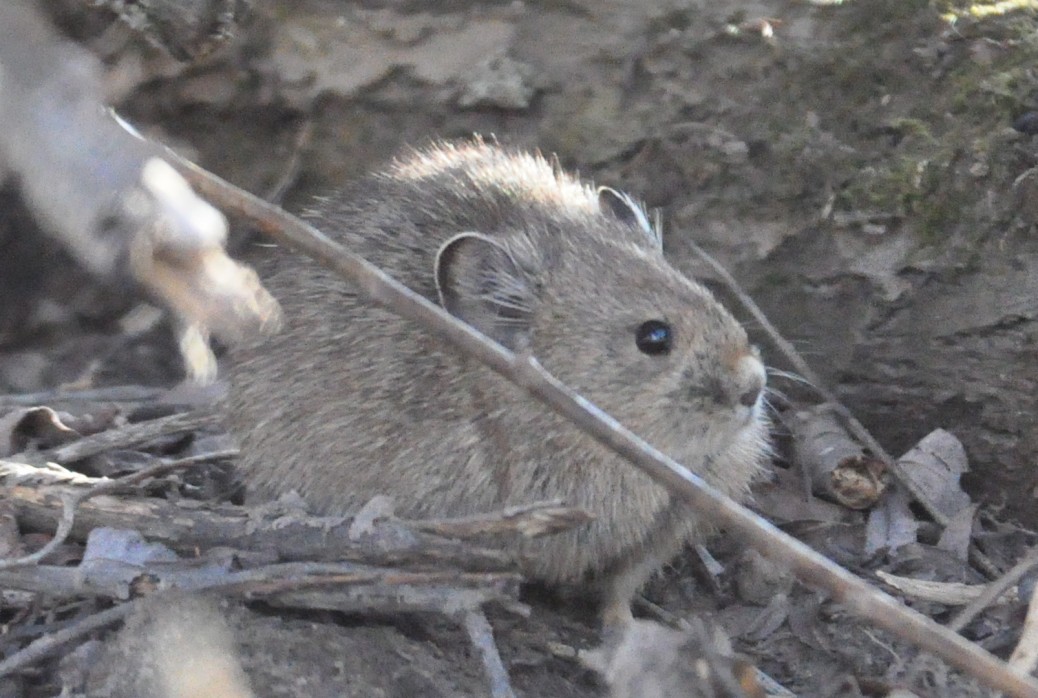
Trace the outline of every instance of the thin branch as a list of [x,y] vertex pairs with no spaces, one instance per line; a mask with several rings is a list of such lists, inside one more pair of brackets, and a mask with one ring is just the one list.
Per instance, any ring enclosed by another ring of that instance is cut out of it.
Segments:
[[229,551],[218,557],[152,562],[128,563],[117,560],[97,559],[78,568],[49,565],[41,565],[0,572],[0,582],[5,588],[46,595],[59,601],[86,597],[118,600],[127,598],[138,580],[147,579],[149,588],[195,592],[219,588],[225,593],[246,597],[279,596],[278,605],[302,608],[353,612],[379,610],[390,612],[436,611],[449,615],[476,608],[490,601],[516,606],[521,576],[513,572],[485,572],[471,573],[448,569],[414,571],[395,568],[376,567],[348,562],[326,563],[277,563],[236,570],[233,552]]
[[1038,665],[1038,595],[1032,592],[1020,639],[1008,661],[1009,665],[1021,673],[1027,675],[1031,674]]
[[[190,590],[196,592],[212,592],[244,598],[253,598],[287,594],[308,589],[373,586],[409,588],[413,587],[454,585],[469,586],[485,585],[492,597],[507,594],[509,585],[517,591],[517,577],[513,575],[471,575],[454,572],[413,572],[394,570],[365,570],[332,574],[321,573],[303,576],[278,577],[285,566],[273,566],[260,570],[248,570],[219,577],[214,581],[201,581]],[[4,677],[41,661],[57,653],[70,643],[90,633],[122,620],[138,607],[140,600],[135,600],[92,615],[62,630],[42,637],[0,663],[0,677]],[[437,608],[422,607],[421,610],[436,610],[451,616],[469,606]],[[390,598],[388,591],[383,590],[383,596]]]
[[[130,275],[158,297],[184,322],[215,333],[229,341],[276,327],[281,311],[252,270],[233,261],[224,251],[227,230],[225,217],[187,188],[181,176],[155,155],[159,148],[141,138],[135,138],[105,111],[101,62],[84,48],[58,34],[37,9],[38,2],[0,1],[0,25],[5,29],[0,47],[0,123],[0,170],[18,179],[20,193],[42,228],[85,267],[103,276]],[[158,3],[188,6],[198,3]]]
[[204,427],[211,426],[218,421],[218,416],[207,410],[198,410],[131,424],[97,433],[57,447],[39,452],[28,451],[9,456],[9,460],[31,463],[52,462],[64,464],[112,450],[134,446],[148,442],[162,436],[189,432]]
[[501,658],[493,636],[493,630],[484,613],[480,610],[470,610],[463,614],[464,626],[471,642],[478,652],[488,680],[490,684],[490,691],[492,698],[515,698],[515,694],[510,684],[508,675]]
[[[879,569],[876,574],[884,583],[896,589],[902,596],[916,600],[929,601],[948,606],[963,606],[974,601],[989,589],[992,583],[970,584],[951,582],[941,582],[894,575]],[[997,604],[1012,603],[1018,601],[1018,589],[1011,587],[997,598]],[[962,628],[952,628],[958,630]]]
[[518,534],[530,538],[539,537],[587,523],[594,519],[586,510],[564,506],[561,499],[505,508],[501,511],[465,517],[419,520],[408,521],[409,528],[448,537],[470,538],[489,535]]
[[269,202],[280,205],[284,197],[292,186],[296,183],[301,167],[303,152],[310,143],[314,129],[314,125],[312,117],[308,115],[304,119],[293,140],[291,153],[281,175],[268,191],[264,198]]
[[[410,572],[395,570],[365,570],[349,564],[280,564],[230,573],[203,583],[173,584],[169,588],[249,598],[262,597],[274,605],[321,609],[411,611],[437,612],[462,622],[479,654],[495,698],[514,698],[506,670],[495,645],[491,627],[480,609],[487,602],[515,603],[520,576],[513,574],[462,574],[451,572]],[[20,670],[57,653],[84,634],[121,620],[141,606],[135,601],[89,617],[83,621],[34,642],[0,665],[0,677]],[[149,628],[149,633],[166,634],[169,640],[184,640],[184,630],[199,631],[205,624],[185,621],[182,607],[166,618],[172,633],[162,633],[161,626]],[[74,586],[77,569],[55,568],[55,572],[70,578],[66,586]],[[149,602],[162,603],[164,591],[149,598]],[[150,568],[140,574],[155,573],[157,568]],[[216,657],[231,650],[226,646]]]
[[[933,502],[928,493],[909,477],[900,463],[894,459],[825,384],[788,340],[783,337],[755,302],[744,292],[731,274],[714,258],[694,242],[690,242],[691,249],[718,274],[724,283],[759,324],[775,345],[809,386],[817,392],[844,424],[848,431],[893,473],[897,480],[942,528],[949,526],[950,520]],[[973,545],[970,551],[970,558],[988,577],[995,578],[1000,574],[998,568]]]
[[849,431],[878,458],[886,464],[911,494],[937,523],[944,527],[948,525],[949,519],[930,500],[929,495],[918,487],[910,478],[906,477],[896,461],[825,385],[821,379],[788,340],[783,337],[753,300],[744,292],[731,274],[713,257],[694,242],[689,242],[691,249],[719,275],[724,283],[759,324],[778,349],[811,388],[815,390],[844,423]]
[[58,402],[145,402],[152,401],[168,391],[168,389],[134,385],[121,385],[108,387],[74,390],[57,389],[33,393],[12,394],[0,395],[0,407],[49,405]]
[[[274,565],[261,569],[230,573],[214,581],[202,581],[190,590],[195,592],[214,591],[247,599],[274,597],[293,600],[305,592],[317,590],[339,591],[347,587],[368,587],[361,608],[384,607],[387,599],[395,610],[439,611],[449,615],[461,609],[470,609],[491,599],[499,600],[518,593],[519,576],[513,573],[466,573],[455,571],[414,571],[380,568],[345,570],[335,573],[321,572],[303,575],[293,574],[290,568],[288,577],[278,575],[283,565]],[[403,592],[389,592],[388,587],[398,587],[407,591],[420,587],[448,587],[460,592],[470,589],[483,593],[454,607],[445,608],[439,605],[434,595],[420,594],[415,596],[416,603],[410,603],[401,597]],[[330,606],[303,602],[299,606],[317,608],[328,608],[357,611],[359,604],[349,603]],[[372,597],[380,597],[380,603],[372,603]]]
[[14,559],[0,561],[0,571],[35,564],[49,555],[67,540],[73,529],[77,509],[82,502],[97,496],[121,490],[150,478],[161,476],[222,455],[218,452],[214,454],[205,454],[162,463],[141,470],[136,473],[112,480],[100,481],[89,489],[76,492],[68,491],[61,494],[62,512],[55,534],[49,542],[37,551],[29,555]]
[[132,601],[94,614],[68,627],[35,640],[23,649],[15,653],[0,663],[0,677],[7,676],[33,665],[63,650],[65,646],[95,631],[103,629],[124,619],[136,609],[141,601]]
[[962,609],[947,626],[952,630],[958,632],[967,626],[976,616],[993,603],[1009,589],[1020,582],[1023,576],[1038,565],[1038,548],[1033,549],[1003,576],[989,583],[981,594]]
[[937,655],[989,685],[1013,695],[1038,698],[1038,681],[1013,673],[1005,663],[928,618],[909,609],[738,504],[641,439],[545,371],[532,356],[515,355],[458,320],[294,216],[235,187],[170,152],[168,157],[201,194],[245,219],[270,236],[305,253],[354,283],[365,297],[399,315],[413,321],[469,357],[476,358],[564,416],[601,443],[621,455],[660,484],[695,507],[703,518],[715,522],[761,552],[788,564],[804,582],[824,589],[855,614]]
[[[265,514],[264,509],[225,505],[215,508],[187,507],[159,498],[135,499],[127,503],[113,496],[86,502],[83,496],[76,509],[71,534],[81,541],[96,527],[133,529],[150,541],[161,543],[179,552],[195,554],[197,548],[229,547],[239,550],[259,551],[289,561],[344,560],[375,565],[447,565],[463,569],[485,571],[515,569],[515,555],[504,549],[477,546],[462,540],[448,539],[411,528],[408,521],[392,518],[377,519],[369,530],[357,536],[351,517],[310,517],[302,511],[281,511]],[[69,500],[70,505],[89,490],[64,484],[60,472],[53,479],[63,484],[40,486],[10,485],[2,490],[22,526],[34,530],[49,530],[60,522],[66,510],[62,500]],[[126,479],[103,481],[104,488],[94,493],[109,493],[126,488]],[[156,470],[149,469],[128,477],[145,478],[174,465],[161,463]],[[444,519],[445,530],[453,528],[453,535],[460,538],[466,526],[452,526]],[[16,479],[24,477],[26,467],[16,463],[12,474]],[[40,468],[38,475],[49,479],[50,471]],[[0,461],[0,474],[9,469]],[[6,562],[0,570],[16,566]]]

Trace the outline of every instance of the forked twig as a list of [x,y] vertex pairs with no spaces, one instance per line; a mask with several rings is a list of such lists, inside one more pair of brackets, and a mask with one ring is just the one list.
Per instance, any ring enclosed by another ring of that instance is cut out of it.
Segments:
[[479,360],[567,418],[598,441],[623,456],[663,486],[695,507],[705,519],[713,520],[765,554],[783,560],[806,583],[826,589],[835,600],[863,618],[935,654],[991,686],[1015,696],[1038,698],[1038,681],[1013,673],[1004,662],[926,617],[906,607],[730,499],[637,436],[545,371],[532,356],[515,354],[498,345],[297,218],[233,186],[169,151],[167,157],[203,196],[243,218],[273,238],[311,256],[321,264],[350,280],[366,298],[416,323],[466,355]]

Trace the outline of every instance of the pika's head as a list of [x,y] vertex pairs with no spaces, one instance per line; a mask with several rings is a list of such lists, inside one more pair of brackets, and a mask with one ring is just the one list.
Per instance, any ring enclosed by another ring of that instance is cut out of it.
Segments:
[[707,289],[682,275],[664,260],[658,236],[643,212],[630,198],[609,189],[583,189],[582,200],[546,216],[542,210],[517,219],[528,222],[503,231],[461,233],[447,240],[437,255],[435,273],[441,301],[447,310],[513,350],[529,350],[552,373],[671,456],[711,479],[713,461],[737,444],[755,464],[764,440],[763,396],[766,370],[742,327]]

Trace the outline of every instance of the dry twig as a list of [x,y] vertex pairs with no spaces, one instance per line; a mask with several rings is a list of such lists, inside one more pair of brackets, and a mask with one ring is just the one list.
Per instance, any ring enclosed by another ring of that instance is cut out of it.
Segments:
[[782,336],[755,302],[744,292],[731,274],[714,258],[694,242],[689,242],[694,253],[709,265],[758,323],[782,354],[811,388],[815,390],[837,415],[854,437],[889,467],[912,495],[942,527],[948,525],[949,519],[931,503],[927,494],[916,487],[910,478],[905,477],[894,459],[839,400],[801,356],[794,346]]
[[131,424],[97,433],[48,450],[36,452],[27,451],[10,456],[9,460],[30,463],[51,462],[65,464],[107,451],[135,446],[151,441],[159,437],[192,431],[219,423],[219,416],[210,411],[199,410]]
[[1021,637],[1008,662],[1012,668],[1024,675],[1030,675],[1038,665],[1038,594],[1032,594],[1022,632]]
[[91,498],[123,489],[148,479],[191,466],[203,461],[212,459],[222,455],[218,453],[191,457],[171,462],[164,462],[118,479],[100,481],[87,490],[68,490],[61,494],[62,510],[54,536],[49,542],[37,551],[29,555],[14,559],[0,561],[0,571],[38,563],[65,542],[73,530],[77,509],[85,501]]
[[292,149],[281,176],[271,187],[264,198],[269,202],[280,205],[284,197],[297,180],[301,167],[303,152],[309,144],[313,134],[314,126],[312,118],[306,117],[300,126],[293,140]]
[[481,610],[475,609],[463,613],[463,624],[471,642],[478,652],[490,685],[491,698],[515,698],[515,694],[511,687],[508,675],[501,658],[494,640],[492,628],[485,615]]
[[[993,687],[1015,696],[1038,697],[1038,682],[1014,673],[1005,663],[924,616],[909,609],[728,498],[627,429],[545,371],[532,356],[513,354],[439,308],[299,219],[231,185],[174,154],[167,155],[198,191],[219,205],[244,218],[271,237],[305,253],[351,281],[366,298],[418,324],[469,357],[475,358],[546,404],[696,508],[704,518],[714,521],[757,549],[788,564],[804,582],[823,588],[852,612],[928,650]],[[855,419],[851,424],[853,433],[864,432],[866,445],[877,447],[875,453],[890,460]]]
[[865,454],[862,448],[836,420],[826,403],[804,410],[797,411],[785,421],[793,437],[796,459],[809,478],[815,493],[824,495],[845,507],[861,510],[873,507],[886,489],[885,467],[882,462]]
[[46,635],[34,641],[20,651],[13,654],[0,663],[0,677],[8,676],[57,654],[70,644],[95,631],[103,629],[125,619],[137,608],[137,602],[129,602],[94,614],[66,628]]
[[[929,580],[923,580],[895,575],[880,570],[875,573],[882,581],[898,590],[902,595],[918,600],[929,601],[951,606],[963,606],[976,600],[990,588],[992,584],[970,584],[951,582],[940,582]],[[1004,593],[997,597],[998,602],[1003,603],[1016,602],[1017,598],[1017,590],[1010,586]]]
[[[353,521],[347,517],[308,517],[302,512],[273,519],[261,519],[256,510],[228,505],[213,509],[186,507],[158,498],[138,499],[130,502],[108,497],[88,502],[97,496],[124,490],[129,486],[200,461],[225,457],[235,452],[224,451],[163,463],[119,479],[95,481],[91,489],[65,484],[64,474],[35,468],[36,477],[59,483],[44,487],[13,484],[3,492],[24,526],[43,531],[58,525],[60,529],[55,540],[70,533],[83,540],[93,528],[106,527],[136,530],[151,541],[162,543],[179,552],[193,554],[199,548],[225,547],[266,552],[286,561],[343,560],[378,565],[447,565],[479,571],[506,570],[514,568],[513,556],[502,550],[476,547],[459,539],[492,535],[522,535],[531,527],[526,516],[516,517],[516,509],[474,517],[412,522],[390,518],[376,520],[368,534],[358,536],[353,530]],[[525,507],[536,520],[540,506],[546,506],[553,530],[578,525],[588,519],[584,510],[556,508],[553,503]],[[30,560],[1,563],[0,570],[37,561],[44,556],[40,550]],[[31,466],[12,464],[11,473],[19,480]],[[450,540],[426,532],[438,530],[458,540]],[[8,469],[0,460],[0,478]]]
[[[352,612],[375,608],[386,611],[438,611],[449,615],[494,601],[514,607],[520,579],[519,574],[508,572],[467,573],[451,570],[413,571],[345,563],[280,563],[235,570],[232,565],[236,560],[229,553],[215,559],[131,564],[117,560],[97,560],[77,568],[49,565],[40,565],[0,571],[0,584],[6,588],[44,594],[59,600],[81,598],[125,599],[134,582],[146,580],[148,588],[194,592],[218,587],[225,593],[251,597],[278,596],[282,606]],[[339,598],[303,594],[332,587]]]
[[104,276],[129,275],[165,302],[184,323],[195,328],[194,335],[212,332],[230,340],[276,327],[281,311],[253,271],[231,260],[223,248],[228,228],[222,214],[195,195],[179,175],[157,155],[157,147],[126,132],[103,108],[104,93],[101,61],[79,46],[59,35],[37,10],[38,3],[10,0],[0,3],[0,26],[4,27],[4,39],[0,44],[0,120],[6,125],[0,133],[0,180],[17,177],[20,193],[41,225],[86,268]]
[[410,528],[447,537],[462,538],[472,538],[489,535],[518,534],[528,538],[534,538],[575,527],[591,521],[592,517],[584,510],[564,506],[562,499],[505,508],[498,512],[448,519],[413,520],[407,523]]
[[[792,345],[778,331],[759,307],[741,288],[736,280],[720,263],[694,242],[690,242],[692,250],[717,273],[724,283],[759,324],[775,345],[810,387],[817,392],[846,427],[848,431],[893,473],[897,480],[943,529],[951,523],[949,517],[936,506],[927,492],[922,489],[906,474],[902,465],[889,454],[851,412],[822,381]],[[976,546],[971,546],[969,559],[991,578],[997,578],[1001,572]]]
[[976,616],[993,603],[1009,589],[1020,582],[1023,576],[1038,565],[1038,548],[1035,548],[1024,557],[1011,569],[1004,575],[988,584],[983,592],[979,595],[957,614],[947,626],[952,630],[958,632],[967,626]]
[[19,406],[27,407],[66,402],[147,402],[155,399],[167,391],[161,388],[133,385],[116,386],[78,390],[59,389],[30,393],[0,395],[0,407]]
[[[446,606],[422,605],[405,610],[436,610],[452,616],[462,611],[469,611],[477,606],[471,604],[514,597],[518,589],[518,577],[514,575],[469,575],[452,572],[413,572],[394,570],[376,570],[344,571],[340,565],[338,573],[295,574],[299,566],[275,566],[256,570],[249,570],[200,581],[189,590],[197,592],[213,592],[245,598],[263,598],[318,588],[342,590],[347,587],[366,589],[364,600],[369,601],[378,594],[393,601],[392,587],[410,590],[421,586],[473,588],[486,593],[466,598],[463,604]],[[137,608],[138,601],[131,601],[88,617],[63,630],[42,637],[0,663],[0,677],[6,676],[39,662],[61,651],[64,647],[87,634],[122,620]],[[454,597],[442,596],[452,602],[457,602]]]

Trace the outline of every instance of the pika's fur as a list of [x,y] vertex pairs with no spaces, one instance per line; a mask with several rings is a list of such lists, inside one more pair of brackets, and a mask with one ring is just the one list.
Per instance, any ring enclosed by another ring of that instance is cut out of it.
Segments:
[[[729,495],[743,497],[767,450],[762,403],[765,371],[742,327],[703,287],[681,275],[663,259],[659,240],[642,211],[626,196],[609,189],[594,190],[540,158],[476,141],[442,145],[403,158],[340,196],[321,200],[311,215],[319,227],[402,282],[508,347],[531,350],[547,369],[643,437]],[[287,330],[238,354],[232,370],[231,412],[241,446],[246,485],[263,497],[295,489],[319,513],[347,513],[377,494],[390,494],[404,517],[459,516],[558,497],[595,515],[593,522],[574,531],[520,543],[528,575],[552,583],[596,583],[604,593],[606,622],[627,622],[631,597],[650,574],[705,528],[695,512],[619,457],[489,369],[450,350],[416,325],[363,301],[349,284],[302,257],[282,252],[266,282],[284,308]]]

